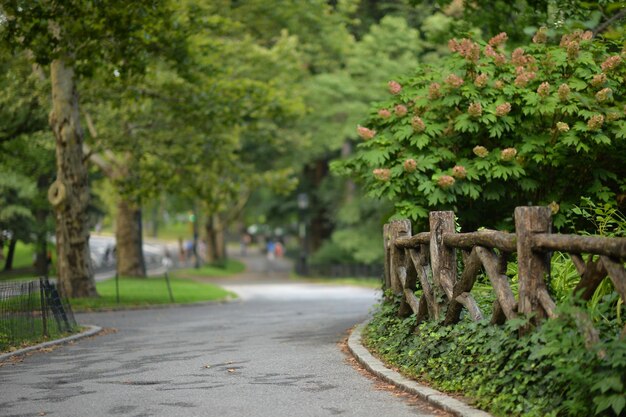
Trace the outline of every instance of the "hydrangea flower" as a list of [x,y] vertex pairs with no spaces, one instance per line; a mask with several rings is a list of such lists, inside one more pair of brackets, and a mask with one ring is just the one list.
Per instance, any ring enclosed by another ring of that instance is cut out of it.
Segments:
[[547,29],[545,26],[541,26],[535,34],[532,39],[533,43],[540,44],[545,44],[547,41]]
[[452,171],[452,175],[453,177],[458,179],[462,179],[466,178],[467,172],[465,167],[460,165],[457,165],[453,167]]
[[397,82],[392,80],[388,82],[388,88],[390,93],[396,95],[400,93],[402,89],[402,86]]
[[483,146],[478,145],[473,148],[473,153],[477,156],[481,158],[485,158],[489,153],[489,151]]
[[396,105],[394,109],[396,115],[399,117],[405,116],[407,114],[408,110],[406,106],[399,104],[400,105]]
[[500,158],[504,161],[511,161],[515,158],[517,154],[517,150],[514,148],[506,148],[501,151]]
[[390,117],[391,116],[391,112],[387,109],[380,109],[378,112],[378,114],[381,118],[386,119]]
[[429,85],[429,92],[428,97],[431,101],[432,100],[439,98],[441,96],[440,91],[440,87],[441,87],[439,83],[434,82]]
[[445,80],[446,83],[455,88],[457,88],[463,85],[464,81],[463,79],[455,74],[450,74]]
[[606,74],[602,73],[594,75],[594,76],[591,81],[592,86],[597,87],[604,84],[605,83],[607,79]]
[[385,168],[377,168],[372,171],[374,176],[377,180],[385,182],[385,181],[389,181],[391,177],[391,172],[389,169]]
[[414,116],[411,121],[411,124],[415,132],[422,133],[425,129],[425,124],[422,119],[418,116]]
[[541,83],[537,90],[537,92],[540,97],[544,98],[548,96],[550,92],[550,85],[548,82],[545,82]]
[[494,48],[499,46],[506,42],[508,40],[508,36],[506,32],[502,32],[497,35],[491,38],[488,42],[488,44]]
[[404,170],[409,173],[416,171],[417,167],[417,162],[413,159],[406,159],[403,164]]
[[605,73],[614,69],[619,65],[622,59],[619,55],[615,55],[608,58],[601,64],[601,68],[604,73],[605,71]]
[[446,175],[442,175],[437,181],[437,185],[442,188],[448,188],[454,185],[455,181],[455,180],[452,176]]
[[568,124],[564,122],[557,122],[556,124],[557,130],[561,132],[565,132],[569,131],[570,128]]
[[511,104],[507,102],[501,104],[496,107],[496,116],[501,117],[507,115],[511,110]]
[[473,117],[478,117],[482,115],[482,108],[481,104],[477,102],[472,102],[468,107],[468,114]]
[[474,83],[477,87],[481,88],[486,86],[488,81],[488,75],[483,73],[482,73],[475,78]]
[[357,132],[360,137],[365,140],[367,140],[371,139],[375,136],[376,132],[375,130],[372,130],[365,127],[359,125],[357,128]]
[[604,122],[604,116],[600,114],[596,114],[590,118],[587,124],[588,128],[592,130],[596,130],[602,127],[602,126]]
[[595,96],[597,101],[600,102],[604,102],[610,100],[612,97],[612,90],[609,88],[603,88],[603,89],[597,92]]

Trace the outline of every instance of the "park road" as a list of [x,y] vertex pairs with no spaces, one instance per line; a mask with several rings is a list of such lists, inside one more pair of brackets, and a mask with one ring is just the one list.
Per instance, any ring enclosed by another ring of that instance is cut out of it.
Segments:
[[82,340],[49,352],[32,354],[21,362],[0,367],[0,416],[61,416],[65,417],[144,416],[234,416],[300,417],[311,416],[430,416],[432,412],[427,407],[408,402],[392,393],[376,389],[376,384],[349,365],[338,344],[349,328],[365,319],[379,295],[370,289],[291,282],[269,273],[253,272],[231,281],[226,287],[241,294],[242,298],[229,303],[77,315],[79,322],[115,328],[117,332]]

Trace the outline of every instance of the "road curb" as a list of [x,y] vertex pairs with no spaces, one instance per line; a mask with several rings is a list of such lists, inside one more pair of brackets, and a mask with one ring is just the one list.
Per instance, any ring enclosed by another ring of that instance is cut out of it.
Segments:
[[416,395],[430,404],[446,411],[458,417],[494,417],[488,413],[474,408],[441,392],[418,383],[405,377],[399,373],[386,367],[381,361],[373,356],[362,344],[362,331],[369,321],[369,319],[356,327],[351,333],[348,339],[348,347],[351,353],[361,365],[380,378],[387,382],[392,384],[406,392]]
[[102,329],[101,327],[92,325],[86,325],[87,329],[80,333],[59,339],[54,340],[42,343],[32,346],[14,351],[8,353],[0,354],[0,361],[3,361],[13,357],[17,357],[25,355],[27,353],[38,350],[44,348],[52,346],[64,344],[80,339],[87,337],[92,336],[100,332]]

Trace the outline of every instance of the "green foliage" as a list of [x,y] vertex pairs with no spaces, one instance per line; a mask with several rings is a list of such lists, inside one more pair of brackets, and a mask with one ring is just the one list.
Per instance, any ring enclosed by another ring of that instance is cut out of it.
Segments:
[[[480,226],[505,226],[515,206],[555,202],[568,209],[584,194],[600,202],[615,201],[626,189],[626,151],[624,114],[626,63],[610,43],[589,39],[590,33],[577,32],[563,38],[560,46],[545,44],[538,34],[536,42],[507,54],[497,43],[503,39],[490,41],[494,46],[469,40],[450,41],[455,53],[445,58],[435,67],[421,66],[393,88],[401,90],[372,108],[365,130],[360,129],[360,135],[366,139],[359,144],[357,155],[338,169],[341,173],[357,177],[373,197],[384,197],[394,202],[399,213],[423,220],[430,209],[455,209],[465,229],[474,229]],[[565,218],[558,214],[554,221],[556,226],[563,226]]]
[[587,313],[576,301],[569,301],[559,307],[559,318],[547,321],[532,333],[521,338],[517,336],[517,330],[528,322],[521,319],[511,320],[503,327],[489,325],[488,321],[478,322],[465,321],[455,326],[446,327],[433,322],[425,322],[416,327],[414,315],[404,320],[397,317],[398,300],[382,304],[365,333],[366,344],[383,358],[411,376],[424,379],[437,388],[447,391],[458,392],[475,399],[478,406],[500,416],[619,416],[625,408],[623,400],[626,390],[626,343],[619,337],[620,327],[616,321],[601,320],[600,315],[610,311],[600,311],[592,316],[592,322],[599,326],[602,337],[598,343],[589,345],[581,328],[581,314]]

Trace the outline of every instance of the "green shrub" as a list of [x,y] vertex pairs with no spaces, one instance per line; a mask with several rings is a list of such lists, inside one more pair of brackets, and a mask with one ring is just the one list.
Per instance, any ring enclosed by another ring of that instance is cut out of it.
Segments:
[[[434,66],[420,66],[410,76],[389,83],[391,98],[373,106],[365,127],[359,126],[357,130],[363,141],[350,161],[334,163],[335,170],[359,179],[372,196],[392,200],[399,215],[423,221],[430,210],[453,209],[458,214],[464,230],[475,230],[478,226],[506,227],[515,206],[553,204],[554,210],[571,208],[584,194],[599,202],[623,201],[626,194],[626,121],[624,117],[626,65],[626,56],[621,46],[591,38],[591,32],[577,32],[563,36],[559,45],[547,44],[545,32],[539,31],[532,44],[508,54],[503,45],[506,35],[498,35],[487,43],[468,39],[449,42],[453,53]],[[566,219],[560,214],[555,217],[555,225],[562,226]]]
[[365,332],[365,343],[383,358],[397,366],[408,375],[425,380],[437,388],[446,391],[462,393],[474,399],[477,405],[500,416],[619,416],[626,411],[624,400],[626,393],[626,342],[619,338],[620,325],[618,320],[605,320],[606,316],[611,316],[611,309],[599,310],[591,315],[592,321],[600,331],[600,342],[590,345],[581,330],[584,325],[581,314],[586,311],[580,303],[571,299],[558,308],[559,318],[547,321],[532,333],[520,338],[517,330],[528,322],[523,319],[509,320],[505,326],[492,326],[487,321],[473,322],[466,320],[455,326],[442,326],[434,322],[425,322],[416,327],[414,315],[403,320],[397,316],[398,300],[382,304]]

